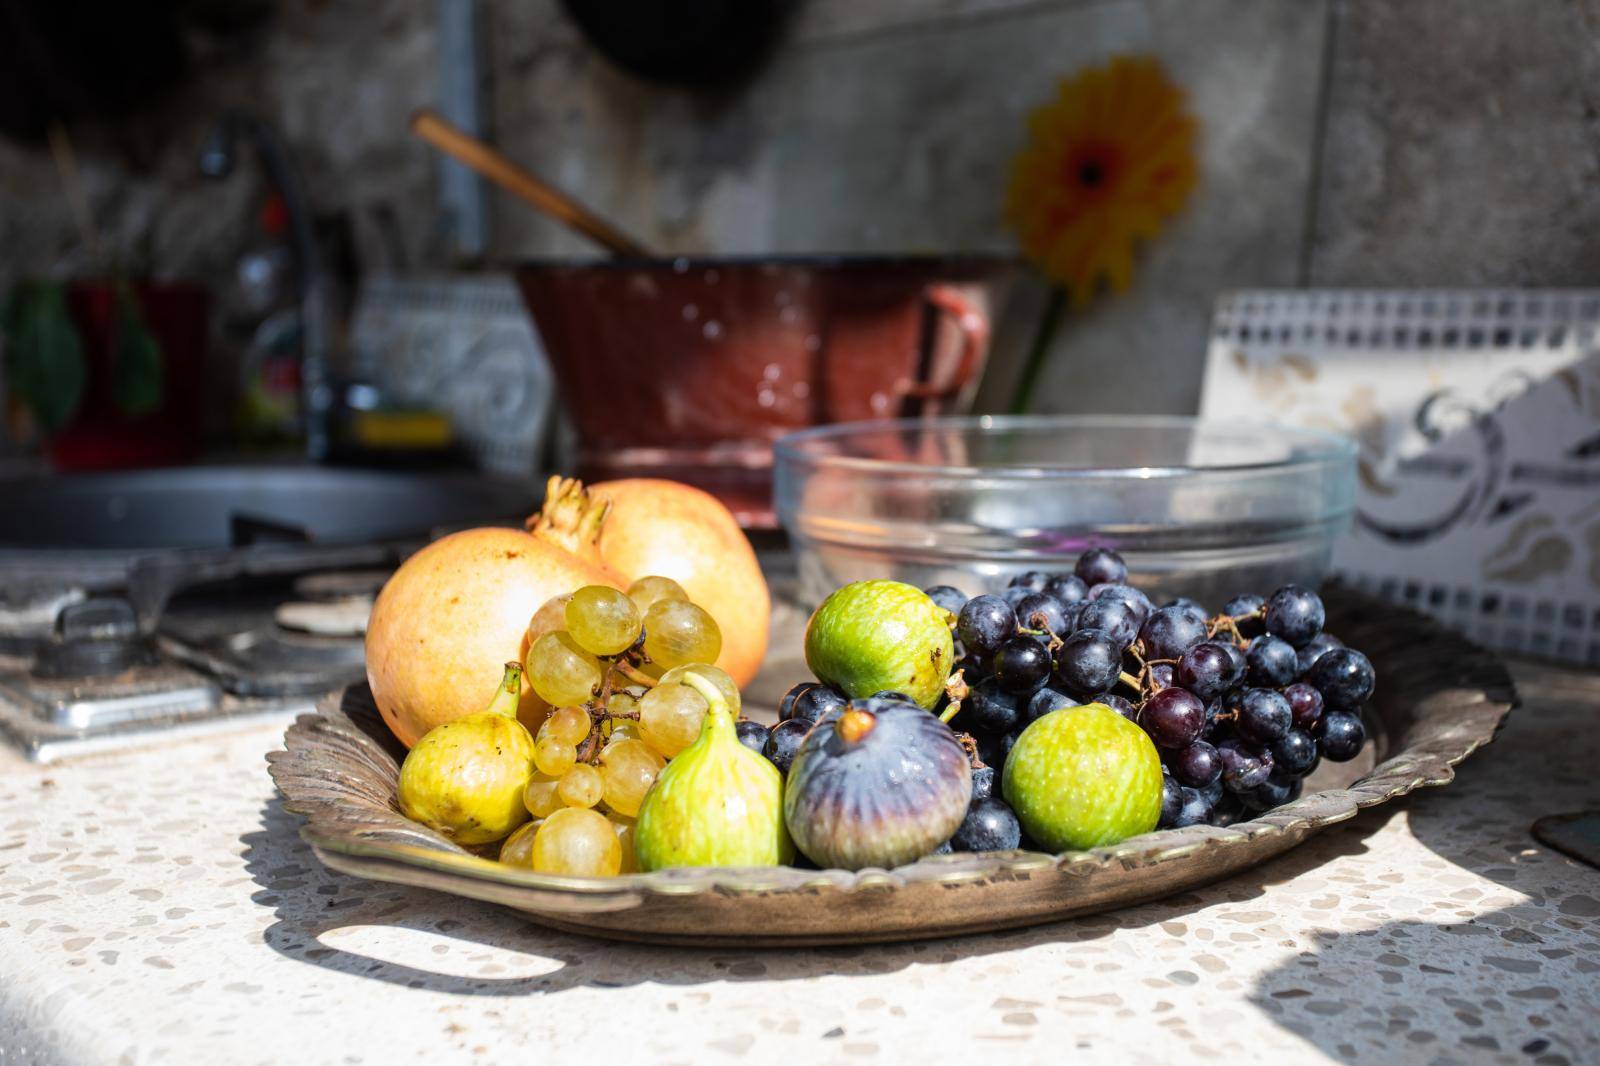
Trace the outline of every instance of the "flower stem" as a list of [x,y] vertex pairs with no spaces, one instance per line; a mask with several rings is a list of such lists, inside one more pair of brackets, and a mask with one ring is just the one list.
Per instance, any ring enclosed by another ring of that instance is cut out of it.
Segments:
[[1066,309],[1068,297],[1065,287],[1053,286],[1032,342],[1024,369],[1013,396],[1010,413],[1017,414],[1026,413],[1032,405],[1033,395],[1056,332]]

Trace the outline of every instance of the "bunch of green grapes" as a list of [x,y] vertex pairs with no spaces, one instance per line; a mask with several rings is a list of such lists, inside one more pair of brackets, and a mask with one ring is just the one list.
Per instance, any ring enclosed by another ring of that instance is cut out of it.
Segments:
[[535,693],[553,708],[535,735],[535,772],[525,789],[524,802],[533,820],[503,842],[500,861],[545,872],[588,875],[613,875],[634,870],[632,822],[665,763],[696,740],[709,704],[681,678],[690,667],[717,686],[736,710],[741,700],[733,679],[714,665],[723,641],[717,623],[672,579],[647,575],[624,592],[605,586],[587,586],[544,603],[529,624],[526,674]]

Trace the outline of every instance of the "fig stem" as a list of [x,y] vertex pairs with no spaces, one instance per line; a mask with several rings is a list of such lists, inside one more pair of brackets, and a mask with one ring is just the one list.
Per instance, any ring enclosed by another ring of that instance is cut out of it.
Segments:
[[506,662],[500,684],[486,709],[489,712],[512,718],[516,717],[520,700],[523,676],[523,667],[521,662]]
[[711,712],[717,713],[724,717],[728,717],[729,709],[726,701],[719,689],[712,682],[691,670],[687,670],[683,676],[681,682],[688,685],[704,697],[707,701]]

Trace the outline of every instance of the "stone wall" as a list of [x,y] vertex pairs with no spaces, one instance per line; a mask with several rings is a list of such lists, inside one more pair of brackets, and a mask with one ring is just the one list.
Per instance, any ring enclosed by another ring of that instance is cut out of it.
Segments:
[[[1204,333],[1215,293],[1233,286],[1592,284],[1600,267],[1597,110],[1599,0],[1416,0],[809,0],[770,63],[740,91],[700,94],[639,83],[591,51],[553,0],[484,0],[494,131],[502,147],[660,249],[682,252],[986,250],[1012,247],[998,215],[1006,168],[1023,135],[1023,119],[1063,75],[1116,51],[1154,52],[1187,88],[1204,128],[1201,186],[1190,207],[1143,256],[1130,293],[1098,301],[1063,328],[1037,406],[1050,411],[1191,411],[1198,399]],[[435,4],[412,0],[348,4],[288,0],[247,56],[201,48],[195,78],[176,96],[120,130],[78,130],[74,138],[99,229],[124,264],[162,274],[219,278],[237,256],[258,191],[252,176],[208,184],[195,173],[195,152],[220,107],[250,105],[277,120],[297,153],[320,213],[344,215],[365,266],[393,266],[380,219],[388,211],[408,267],[445,267],[434,207],[436,159],[404,132],[407,114],[432,98],[436,82]],[[89,269],[51,155],[0,144],[0,289],[20,275]],[[495,194],[490,262],[592,251],[519,203]],[[1002,405],[1041,290],[1017,301],[983,403]]]

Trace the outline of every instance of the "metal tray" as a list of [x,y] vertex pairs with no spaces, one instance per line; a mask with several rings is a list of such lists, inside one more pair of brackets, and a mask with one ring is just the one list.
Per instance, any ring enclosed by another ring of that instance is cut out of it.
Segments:
[[1448,784],[1455,765],[1492,738],[1518,699],[1507,671],[1491,654],[1415,612],[1349,593],[1329,593],[1329,628],[1370,655],[1379,676],[1378,693],[1367,714],[1375,738],[1362,758],[1379,759],[1368,771],[1360,761],[1342,767],[1351,781],[1328,784],[1254,820],[1223,828],[1203,826],[1154,832],[1108,847],[1056,855],[1020,852],[930,857],[894,870],[682,869],[604,879],[546,875],[508,867],[470,853],[398,813],[394,799],[401,749],[387,732],[364,686],[352,687],[289,727],[283,749],[267,756],[287,809],[307,818],[302,834],[325,864],[347,874],[427,888],[506,905],[556,928],[627,940],[690,945],[807,945],[914,939],[1007,929],[1126,906],[1193,888],[1255,867],[1329,825],[1422,787]]

